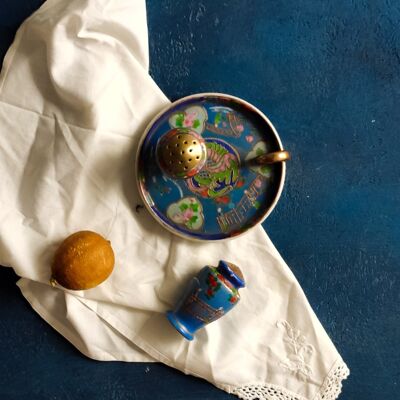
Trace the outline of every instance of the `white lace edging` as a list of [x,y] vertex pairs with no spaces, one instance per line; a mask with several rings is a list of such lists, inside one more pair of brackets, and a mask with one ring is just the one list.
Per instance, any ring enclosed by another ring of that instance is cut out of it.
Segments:
[[[303,396],[302,396],[276,385],[268,384],[251,384],[238,387],[232,389],[231,393],[243,400],[308,400]],[[324,381],[318,393],[312,400],[336,400],[341,393],[342,385],[342,381],[347,378],[349,374],[349,370],[344,362],[341,359],[332,369]]]
[[324,382],[320,390],[313,400],[333,400],[337,399],[341,392],[342,386],[342,381],[346,379],[349,376],[350,372],[346,364],[341,360],[335,364],[336,365],[330,372]]
[[246,400],[307,400],[306,398],[288,390],[276,385],[268,384],[249,384],[251,385],[246,385],[233,389],[231,393],[237,396],[241,399]]

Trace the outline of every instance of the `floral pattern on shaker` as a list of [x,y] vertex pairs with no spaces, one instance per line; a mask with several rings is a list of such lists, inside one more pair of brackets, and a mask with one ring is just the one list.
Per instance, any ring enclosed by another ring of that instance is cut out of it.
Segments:
[[294,328],[285,320],[276,322],[276,326],[284,331],[284,336],[283,340],[287,345],[287,349],[288,351],[285,359],[279,363],[280,366],[289,371],[302,380],[305,380],[311,376],[312,370],[309,364],[311,357],[314,352],[314,347],[308,343],[304,335],[301,334],[300,330]]
[[235,304],[238,300],[239,294],[237,289],[236,288],[232,288],[232,292],[229,296],[228,301],[233,304]]
[[221,275],[220,274],[213,271],[213,272],[208,273],[206,281],[207,285],[207,289],[205,295],[207,299],[211,299],[220,288],[221,287],[221,283],[217,277]]
[[221,287],[221,283],[223,283],[232,291],[228,296],[228,300],[231,304],[235,304],[238,301],[240,296],[238,291],[223,275],[218,272],[216,268],[212,268],[210,274],[209,272],[206,279],[207,289],[204,295],[210,300]]

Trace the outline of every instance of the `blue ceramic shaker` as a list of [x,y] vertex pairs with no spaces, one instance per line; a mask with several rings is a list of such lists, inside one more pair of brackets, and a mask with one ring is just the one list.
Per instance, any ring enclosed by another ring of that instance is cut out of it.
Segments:
[[193,340],[194,333],[199,329],[221,317],[233,308],[240,301],[239,289],[244,287],[245,283],[243,275],[239,267],[231,263],[220,260],[218,267],[206,266],[200,270],[198,274],[192,279],[185,293],[173,311],[167,311],[167,318],[179,333],[189,340]]

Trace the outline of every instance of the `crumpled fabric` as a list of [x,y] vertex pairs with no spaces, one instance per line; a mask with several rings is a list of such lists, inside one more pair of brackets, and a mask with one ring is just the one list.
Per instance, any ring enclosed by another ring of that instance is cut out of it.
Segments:
[[[22,293],[41,316],[85,355],[98,360],[159,361],[192,375],[204,378],[224,390],[245,399],[299,399],[336,398],[348,370],[311,308],[300,286],[260,225],[237,239],[215,243],[197,243],[175,237],[162,228],[145,210],[136,211],[136,205],[142,203],[136,187],[134,166],[138,140],[152,117],[170,103],[148,74],[149,59],[145,0],[47,0],[42,7],[22,24],[5,58],[0,78],[0,166],[2,174],[2,187],[0,191],[0,264],[12,267],[21,278],[18,283]],[[228,315],[198,332],[193,342],[185,341],[167,322],[164,312],[173,306],[182,287],[203,266],[226,258],[242,267],[247,283],[240,304]],[[110,240],[116,255],[116,266],[110,278],[98,287],[85,291],[70,291],[49,286],[50,267],[55,250],[64,237],[78,230],[94,230]]]

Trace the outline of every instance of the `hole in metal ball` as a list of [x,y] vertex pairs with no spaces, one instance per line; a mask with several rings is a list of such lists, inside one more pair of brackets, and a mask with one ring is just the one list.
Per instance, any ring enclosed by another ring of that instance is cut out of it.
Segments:
[[186,166],[183,168],[186,170],[189,168]]
[[168,150],[170,146],[168,145],[166,145],[166,147]]
[[181,137],[181,135],[178,135],[178,139],[182,138]]
[[195,141],[192,142],[194,146],[195,145],[198,143]]
[[187,139],[186,141],[185,139],[184,144],[187,145],[188,143]]
[[189,158],[188,161],[191,162],[192,160],[192,158]]
[[194,149],[189,149],[189,152],[192,152],[193,150]]
[[196,156],[196,159],[200,159],[200,157],[198,156]]
[[182,156],[185,152],[183,149],[181,152]]
[[182,164],[182,161],[179,161],[179,164]]

